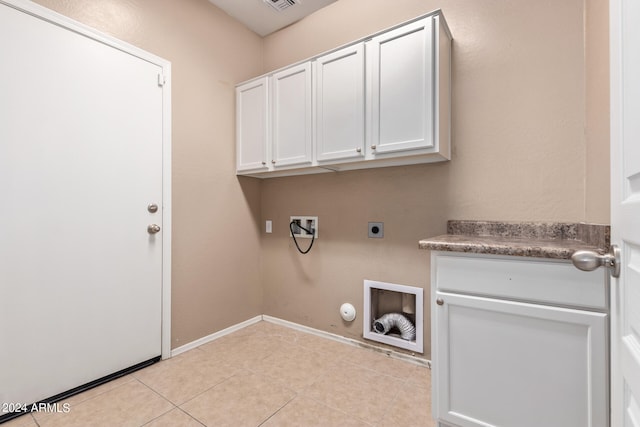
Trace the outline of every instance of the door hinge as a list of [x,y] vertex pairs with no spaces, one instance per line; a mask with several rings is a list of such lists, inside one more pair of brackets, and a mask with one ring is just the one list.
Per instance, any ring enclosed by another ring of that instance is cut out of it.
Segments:
[[165,77],[162,73],[158,73],[158,86],[162,87],[164,86],[166,82]]

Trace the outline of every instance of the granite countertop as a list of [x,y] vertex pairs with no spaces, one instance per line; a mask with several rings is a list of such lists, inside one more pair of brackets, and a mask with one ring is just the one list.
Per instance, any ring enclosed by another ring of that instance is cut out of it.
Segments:
[[569,259],[576,250],[592,250],[602,254],[608,251],[610,243],[610,226],[597,224],[554,222],[513,222],[452,220],[447,222],[447,234],[425,239],[419,241],[419,248],[423,249],[443,251],[503,255],[559,259]]

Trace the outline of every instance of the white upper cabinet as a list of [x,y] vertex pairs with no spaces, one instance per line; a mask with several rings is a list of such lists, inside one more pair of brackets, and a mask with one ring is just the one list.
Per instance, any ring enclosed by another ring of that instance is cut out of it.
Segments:
[[434,82],[434,24],[432,16],[375,37],[366,44],[370,70],[370,98],[371,154],[376,154],[431,148],[435,146],[434,135]]
[[[450,96],[451,36],[441,11],[436,11],[326,53],[271,73],[263,77],[238,86],[237,125],[238,164],[237,173],[261,178],[444,161],[450,159]],[[259,81],[269,87],[266,111],[258,111],[256,104],[248,101],[252,94],[242,91]]]
[[365,128],[365,98],[364,94],[365,74],[364,47],[363,43],[359,43],[317,58],[314,63],[315,126],[316,157],[319,162],[332,161],[342,159],[364,158]]
[[272,83],[272,106],[273,122],[272,163],[274,168],[297,165],[310,165],[312,161],[312,95],[311,62],[307,62],[291,67],[276,73],[271,77]]
[[241,85],[236,88],[236,114],[237,168],[238,172],[247,171],[267,171],[269,137],[268,79],[264,77]]

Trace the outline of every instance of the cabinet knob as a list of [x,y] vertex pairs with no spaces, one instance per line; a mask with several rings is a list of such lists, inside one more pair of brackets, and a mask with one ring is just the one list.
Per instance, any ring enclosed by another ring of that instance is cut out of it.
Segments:
[[263,166],[266,165],[266,161],[263,161],[261,162]]
[[357,149],[356,147],[356,152],[359,153],[363,150],[359,147]]
[[274,160],[271,161],[273,165],[274,164],[277,162]]
[[444,300],[442,298],[438,298],[436,301],[436,304],[442,306],[444,304]]
[[376,145],[371,145],[371,149],[374,150],[376,150]]

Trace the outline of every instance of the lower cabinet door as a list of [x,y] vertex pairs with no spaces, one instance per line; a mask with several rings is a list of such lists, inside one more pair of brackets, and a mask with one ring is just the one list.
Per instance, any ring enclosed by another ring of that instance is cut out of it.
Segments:
[[490,426],[513,427],[603,427],[608,425],[607,397],[607,365],[606,314],[570,309],[446,293],[436,292],[437,304],[433,304],[435,327],[435,338],[433,352],[433,382],[434,416],[441,424],[463,427]]

